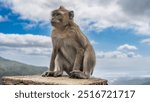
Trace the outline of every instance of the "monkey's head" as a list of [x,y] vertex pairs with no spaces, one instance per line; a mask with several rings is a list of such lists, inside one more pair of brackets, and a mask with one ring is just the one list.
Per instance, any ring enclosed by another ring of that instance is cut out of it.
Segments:
[[67,10],[62,6],[60,6],[60,8],[53,11],[52,12],[52,16],[51,14],[52,18],[51,16],[51,22],[52,26],[54,26],[56,28],[64,27],[68,25],[70,21],[73,21],[74,13],[75,12]]

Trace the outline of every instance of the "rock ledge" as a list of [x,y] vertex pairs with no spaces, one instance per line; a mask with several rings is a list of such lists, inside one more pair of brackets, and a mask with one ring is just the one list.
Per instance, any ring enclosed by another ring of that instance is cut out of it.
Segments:
[[107,85],[107,80],[98,78],[82,79],[72,79],[67,76],[59,77],[42,77],[39,75],[34,75],[30,76],[6,76],[2,78],[2,84],[7,85]]

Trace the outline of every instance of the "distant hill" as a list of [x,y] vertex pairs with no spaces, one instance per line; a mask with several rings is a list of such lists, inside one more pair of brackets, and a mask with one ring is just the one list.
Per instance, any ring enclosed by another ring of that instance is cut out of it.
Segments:
[[135,77],[137,78],[126,77],[124,78],[125,77],[119,78],[117,80],[110,84],[117,85],[150,85],[150,78],[148,77]]
[[146,82],[141,85],[150,85],[150,80]]
[[0,77],[5,76],[10,76],[14,75],[12,76],[19,75],[27,75],[40,74],[46,70],[47,70],[47,67],[42,67],[30,65],[22,63],[15,61],[10,60],[2,58],[1,56],[0,59]]

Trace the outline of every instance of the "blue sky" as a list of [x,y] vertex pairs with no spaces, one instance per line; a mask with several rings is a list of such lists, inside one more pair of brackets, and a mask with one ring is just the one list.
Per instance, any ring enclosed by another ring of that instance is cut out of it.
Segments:
[[24,34],[28,33],[35,34],[40,34],[38,35],[42,34],[49,35],[50,32],[48,27],[46,26],[43,27],[38,25],[37,23],[36,27],[31,28],[33,29],[28,28],[24,28],[24,26],[28,24],[32,24],[32,21],[31,21],[27,19],[20,19],[20,15],[17,13],[13,13],[13,12],[10,8],[6,7],[2,4],[1,3],[0,13],[2,17],[7,17],[7,20],[0,23],[1,32],[6,33],[15,33]]
[[[143,68],[144,68],[150,72],[150,69],[146,69],[150,67],[150,20],[149,18],[150,14],[150,0],[132,0],[134,1],[126,0],[127,1],[119,0],[96,0],[92,2],[92,4],[90,0],[78,0],[71,2],[68,0],[19,0],[0,0],[0,45],[1,47],[0,52],[0,56],[11,59],[30,64],[44,66],[48,66],[51,54],[52,47],[51,44],[51,39],[50,37],[52,28],[49,22],[50,18],[50,12],[55,9],[57,9],[60,5],[64,5],[67,9],[74,10],[75,14],[74,20],[80,27],[84,33],[88,38],[94,47],[96,53],[97,59],[98,64],[96,66],[96,70],[99,70],[99,68],[105,72],[110,70],[109,63],[113,63],[116,65],[112,67],[111,71],[121,72],[125,71],[118,68],[121,67],[127,67],[128,73],[134,65],[138,63],[143,64]],[[134,9],[129,9],[136,3],[137,3]],[[145,70],[140,68],[136,68],[139,70]],[[99,75],[99,73],[95,72],[95,75]],[[115,66],[117,69],[113,70]],[[98,63],[104,63],[102,65]],[[105,60],[108,59],[108,62]],[[108,75],[108,73],[105,74]]]

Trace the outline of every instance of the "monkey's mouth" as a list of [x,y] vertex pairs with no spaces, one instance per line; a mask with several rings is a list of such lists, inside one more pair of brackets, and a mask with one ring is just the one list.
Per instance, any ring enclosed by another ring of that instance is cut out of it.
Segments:
[[53,25],[53,27],[56,23],[52,21],[51,20],[51,25]]
[[58,24],[61,22],[58,20],[51,20],[51,24],[53,25]]

